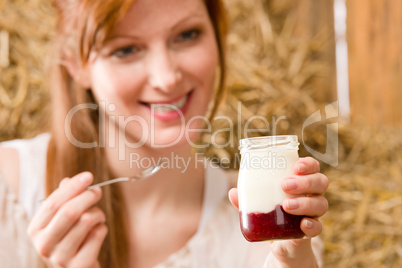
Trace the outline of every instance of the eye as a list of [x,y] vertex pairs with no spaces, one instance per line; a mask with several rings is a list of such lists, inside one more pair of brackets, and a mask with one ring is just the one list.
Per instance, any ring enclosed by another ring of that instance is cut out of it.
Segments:
[[123,47],[119,49],[118,49],[112,53],[112,57],[113,56],[120,58],[123,58],[134,54],[139,52],[139,49],[137,47],[133,46],[126,46],[128,47]]
[[201,33],[201,31],[197,29],[193,29],[191,30],[186,31],[182,33],[181,33],[177,39],[178,42],[183,42],[193,40],[197,38]]

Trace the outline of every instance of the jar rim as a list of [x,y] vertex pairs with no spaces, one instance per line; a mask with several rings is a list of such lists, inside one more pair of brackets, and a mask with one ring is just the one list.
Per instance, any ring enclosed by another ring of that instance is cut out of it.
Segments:
[[245,150],[268,149],[298,149],[298,135],[277,135],[275,136],[264,136],[249,138],[241,139],[239,149],[241,150],[245,149]]

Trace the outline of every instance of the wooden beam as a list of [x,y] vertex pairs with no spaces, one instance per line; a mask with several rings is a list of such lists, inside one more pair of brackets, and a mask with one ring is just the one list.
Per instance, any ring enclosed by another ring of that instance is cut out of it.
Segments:
[[352,121],[362,123],[368,123],[376,127],[387,126],[402,126],[402,1],[398,0],[347,0],[347,6],[348,14],[347,19],[348,31],[347,36],[348,40],[349,54],[350,92],[351,104],[351,115]]

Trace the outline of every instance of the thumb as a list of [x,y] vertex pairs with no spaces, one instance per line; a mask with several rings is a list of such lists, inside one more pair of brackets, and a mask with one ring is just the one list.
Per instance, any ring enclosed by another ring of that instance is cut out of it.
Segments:
[[229,190],[228,195],[229,199],[233,206],[237,208],[238,209],[239,209],[238,202],[238,192],[237,188],[233,188]]

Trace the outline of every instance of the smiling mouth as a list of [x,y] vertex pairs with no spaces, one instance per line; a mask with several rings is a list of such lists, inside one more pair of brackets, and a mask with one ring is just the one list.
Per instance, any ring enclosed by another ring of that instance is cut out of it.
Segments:
[[151,108],[154,112],[161,113],[167,113],[183,109],[185,106],[188,100],[191,93],[191,92],[180,98],[174,101],[168,102],[164,102],[152,103],[140,102],[143,104]]
[[187,102],[189,96],[188,94],[186,95],[180,99],[171,103],[164,103],[150,104],[150,107],[156,112],[169,112],[176,111],[183,108]]

